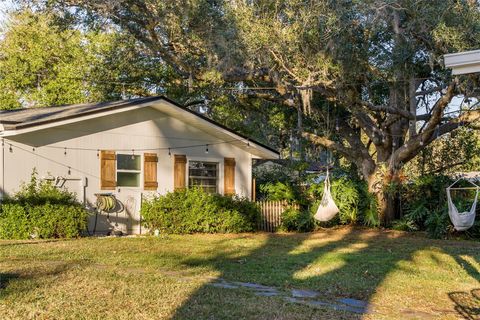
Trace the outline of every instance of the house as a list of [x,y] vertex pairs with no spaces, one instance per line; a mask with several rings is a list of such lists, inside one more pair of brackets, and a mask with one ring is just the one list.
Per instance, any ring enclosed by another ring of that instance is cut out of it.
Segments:
[[[142,199],[156,193],[163,194],[176,189],[196,185],[208,191],[223,194],[236,194],[250,199],[252,190],[252,159],[279,158],[277,151],[227,128],[162,96],[103,103],[74,105],[58,107],[23,109],[0,112],[0,136],[3,146],[0,157],[0,194],[2,198],[17,191],[23,182],[29,181],[31,173],[35,168],[41,178],[51,180],[59,187],[66,188],[75,193],[80,201],[94,209],[98,195],[114,195],[119,201],[118,210],[107,214],[102,213],[97,216],[96,232],[107,233],[113,230],[129,234],[137,234],[142,232],[139,212]],[[95,220],[92,216],[88,230],[93,231]]]
[[455,75],[474,73],[480,72],[480,50],[475,50],[471,51],[467,51],[449,54],[444,55],[444,61],[446,67],[452,69],[452,74]]

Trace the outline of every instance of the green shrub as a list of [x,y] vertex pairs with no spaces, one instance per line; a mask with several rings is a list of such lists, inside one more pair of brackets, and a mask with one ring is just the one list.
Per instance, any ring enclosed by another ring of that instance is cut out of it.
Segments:
[[430,237],[435,238],[444,238],[452,228],[451,225],[450,219],[446,211],[441,209],[430,212],[425,222],[425,226],[426,230],[430,236]]
[[78,205],[47,204],[30,207],[29,216],[33,229],[33,235],[40,238],[72,238],[80,236],[81,232],[87,228],[88,213],[85,209]]
[[378,207],[376,198],[374,194],[369,193],[366,187],[363,189],[362,196],[361,208],[363,224],[369,227],[377,227],[380,225],[380,221],[378,213]]
[[39,181],[35,169],[28,184],[22,185],[21,189],[12,198],[5,201],[0,206],[0,238],[9,239],[27,239],[31,237],[46,238],[71,238],[80,236],[87,228],[88,219],[89,213],[81,204],[76,201],[74,194],[67,191],[58,189],[49,181]]
[[292,208],[287,208],[282,214],[282,220],[280,229],[284,231],[288,231],[290,232],[294,231],[299,232],[308,232],[313,231],[315,226],[314,219],[311,213],[307,211],[303,211]]
[[427,230],[426,221],[433,215],[438,215],[438,210],[447,210],[447,198],[445,188],[453,182],[452,179],[446,176],[438,175],[424,175],[402,186],[401,195],[404,207],[405,219],[413,222],[422,230]]
[[[426,175],[418,178],[407,184],[402,187],[402,202],[404,206],[405,217],[402,219],[409,223],[416,225],[418,229],[427,231],[430,236],[434,238],[443,238],[454,232],[448,213],[446,187],[453,183],[453,179],[447,176],[439,175]],[[459,211],[468,211],[473,203],[474,193],[471,189],[470,191],[459,191],[452,193],[453,201]],[[467,236],[476,235],[475,226],[467,233]],[[463,186],[461,181],[458,186]]]
[[264,194],[264,198],[267,200],[273,201],[286,200],[290,203],[299,202],[301,201],[301,195],[299,191],[299,188],[292,185],[288,183],[278,182],[273,183],[269,182],[262,185],[260,185],[259,189],[262,194]]
[[[339,209],[338,220],[335,222],[342,224],[356,224],[361,221],[367,225],[372,226],[378,226],[378,215],[375,197],[368,192],[366,183],[344,176],[338,177],[331,177],[331,191],[334,201]],[[324,183],[319,183],[317,184],[312,184],[308,190],[311,199],[316,199],[312,201],[312,212],[316,212],[323,194]]]
[[245,199],[206,193],[198,188],[191,188],[189,189],[179,190],[145,200],[142,204],[141,212],[143,225],[153,231],[157,229],[162,232],[179,234],[200,232],[201,233],[217,233],[215,232],[227,233],[250,232],[255,230],[259,220],[259,208],[253,203]]
[[399,219],[401,220],[394,221],[393,224],[393,228],[394,230],[405,231],[414,231],[418,230],[418,228],[413,221],[406,219]]
[[25,207],[19,204],[13,203],[5,203],[0,206],[0,239],[28,239],[32,231],[32,227],[30,222],[28,218],[28,213]]

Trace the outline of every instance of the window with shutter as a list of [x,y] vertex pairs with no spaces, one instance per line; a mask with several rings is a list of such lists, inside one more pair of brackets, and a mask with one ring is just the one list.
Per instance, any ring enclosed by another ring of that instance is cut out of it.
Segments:
[[157,175],[157,167],[158,159],[157,154],[153,153],[145,153],[144,156],[144,189],[147,190],[157,190],[158,186]]
[[231,195],[235,194],[235,169],[236,163],[234,158],[225,158],[224,161],[224,194],[227,195]]
[[101,190],[114,190],[116,186],[116,156],[115,151],[111,151],[103,150],[100,156],[100,178]]

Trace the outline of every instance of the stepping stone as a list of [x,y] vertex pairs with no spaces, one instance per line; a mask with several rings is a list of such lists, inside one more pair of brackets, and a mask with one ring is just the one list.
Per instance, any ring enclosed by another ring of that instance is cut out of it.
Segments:
[[364,308],[368,307],[369,303],[365,301],[349,298],[343,298],[337,300],[338,302],[351,306],[359,308]]
[[366,313],[366,310],[363,308],[358,308],[352,307],[345,305],[341,305],[328,302],[319,301],[313,300],[304,300],[296,298],[288,297],[284,298],[289,302],[296,303],[307,305],[314,307],[325,307],[330,308],[337,311],[346,311],[354,313],[361,314]]
[[314,298],[318,296],[319,294],[318,292],[310,290],[292,289],[291,292],[292,296],[298,298]]
[[238,285],[239,286],[256,290],[261,291],[277,291],[277,288],[271,287],[253,283],[243,282],[233,282],[234,285]]
[[209,283],[209,285],[220,288],[229,289],[238,289],[239,287],[235,285],[224,282],[219,282],[221,283],[216,282],[218,283]]
[[264,296],[268,297],[277,296],[279,295],[279,293],[274,291],[257,291],[256,290],[255,295],[260,296]]

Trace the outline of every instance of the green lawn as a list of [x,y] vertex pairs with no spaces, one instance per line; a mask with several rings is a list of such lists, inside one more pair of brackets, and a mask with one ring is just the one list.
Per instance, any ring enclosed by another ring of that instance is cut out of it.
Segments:
[[[329,319],[334,318],[397,319],[456,319],[463,315],[475,319],[480,317],[480,243],[467,241],[443,241],[397,232],[341,228],[306,234],[278,234],[198,235],[156,237],[88,238],[66,241],[0,241],[0,319],[205,319]],[[368,301],[370,313],[359,314],[326,306],[315,306],[289,302],[286,297],[292,289],[316,290],[321,294],[312,300],[331,302],[341,298],[351,298]],[[281,293],[274,297],[259,296],[253,291],[242,286],[232,289],[213,286],[220,279],[230,282],[249,282],[273,287]]]

